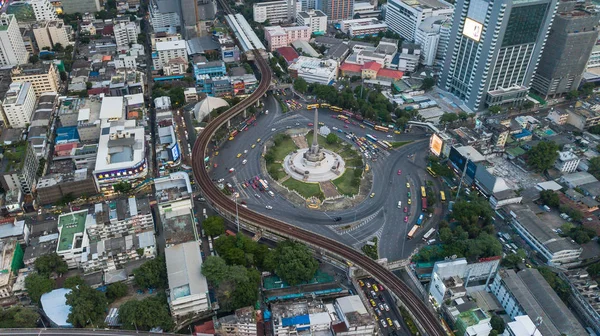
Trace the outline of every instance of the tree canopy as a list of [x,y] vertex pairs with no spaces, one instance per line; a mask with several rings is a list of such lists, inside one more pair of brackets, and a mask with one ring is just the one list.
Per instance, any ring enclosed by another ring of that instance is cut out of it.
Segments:
[[101,292],[86,285],[79,285],[66,295],[66,304],[72,307],[68,317],[67,321],[79,328],[83,328],[89,325],[96,326],[104,321],[104,318],[106,314],[107,306],[106,296]]
[[29,274],[25,279],[25,287],[30,298],[34,303],[39,303],[40,299],[42,295],[51,291],[55,288],[55,281],[42,274]]
[[35,261],[34,265],[39,274],[43,274],[48,276],[54,273],[58,275],[66,273],[68,270],[68,266],[66,262],[56,253],[51,253],[38,257]]
[[543,172],[552,167],[558,156],[558,152],[559,148],[555,142],[551,141],[542,141],[530,149],[527,153],[527,162],[535,171],[539,172]]
[[267,246],[254,241],[250,238],[242,234],[238,234],[235,236],[222,236],[214,242],[214,247],[216,251],[225,261],[229,265],[238,265],[252,267],[256,267],[260,269],[265,269],[264,264],[265,256],[268,254],[269,250]]
[[303,94],[307,92],[308,86],[307,82],[303,79],[303,78],[299,77],[294,80],[294,89],[298,92],[302,93]]
[[594,176],[594,177],[599,178],[600,176],[600,156],[598,156],[590,159],[589,162],[588,172]]
[[421,89],[428,91],[435,86],[435,80],[431,77],[427,77],[423,80],[422,84]]
[[206,235],[214,237],[223,234],[225,231],[224,220],[222,217],[218,216],[210,216],[203,221],[202,222],[202,228],[203,228]]
[[167,281],[167,272],[164,257],[161,256],[154,259],[148,261],[143,264],[138,268],[134,270],[134,281],[136,285],[141,288],[167,288],[168,284]]
[[587,270],[590,275],[594,277],[600,277],[600,262],[596,262],[588,267]]
[[128,292],[128,286],[124,283],[120,282],[116,282],[116,283],[109,284],[107,287],[106,293],[107,299],[111,302],[119,298],[126,296]]
[[134,329],[146,331],[156,327],[160,327],[165,331],[169,331],[173,329],[174,325],[173,321],[169,312],[168,305],[159,297],[149,297],[142,300],[129,300],[119,307],[119,317],[124,329],[134,330]]
[[516,254],[512,253],[508,253],[502,260],[502,265],[508,268],[513,268],[523,261],[524,258],[526,258],[526,254],[524,250],[522,249],[518,249]]
[[39,314],[35,310],[28,308],[20,306],[13,306],[9,308],[4,310],[0,310],[0,328],[35,328],[39,319]]
[[338,142],[338,137],[332,132],[333,133],[329,133],[326,138],[326,143],[329,144],[334,144]]
[[498,334],[502,334],[504,332],[505,326],[504,320],[500,317],[496,315],[493,315],[490,321],[491,326],[493,329],[494,330],[498,332]]
[[305,245],[289,240],[278,244],[276,249],[271,251],[265,261],[265,267],[270,268],[278,276],[287,283],[292,286],[311,280],[318,269],[319,264]]
[[72,289],[80,285],[84,285],[85,283],[83,279],[79,276],[74,276],[66,279],[63,285],[64,288],[68,288]]
[[560,206],[560,201],[559,197],[557,193],[551,190],[544,190],[540,192],[540,199],[544,205],[547,205],[548,207],[557,208]]

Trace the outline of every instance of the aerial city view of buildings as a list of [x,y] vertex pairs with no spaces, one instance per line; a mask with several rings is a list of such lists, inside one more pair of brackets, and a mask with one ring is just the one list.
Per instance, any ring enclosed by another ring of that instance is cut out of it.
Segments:
[[2,0],[0,12],[0,335],[42,334],[89,335],[176,334],[241,336],[329,335],[600,336],[600,5],[593,1],[557,0],[382,0],[233,0]]

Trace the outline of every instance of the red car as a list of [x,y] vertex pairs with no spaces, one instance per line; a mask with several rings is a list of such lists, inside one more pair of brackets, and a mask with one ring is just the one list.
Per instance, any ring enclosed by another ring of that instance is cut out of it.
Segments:
[[397,174],[400,175],[401,175],[402,171],[400,170],[398,170]]
[[349,126],[348,125],[344,125],[344,128],[349,128]]
[[379,290],[382,291],[384,290],[384,287],[381,285],[377,285],[379,286]]
[[350,121],[348,120],[343,121],[347,124],[350,124]]
[[406,224],[408,221],[408,216],[405,216],[404,221]]
[[255,191],[256,189],[257,188],[255,184],[252,184],[252,187]]
[[408,212],[408,208],[406,207],[404,207],[404,212],[407,213]]
[[308,126],[314,126],[314,124],[312,123],[308,123]]

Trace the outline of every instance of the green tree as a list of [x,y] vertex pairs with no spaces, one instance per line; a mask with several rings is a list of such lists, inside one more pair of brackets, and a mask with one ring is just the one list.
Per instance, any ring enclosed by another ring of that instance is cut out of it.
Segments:
[[501,264],[506,267],[509,268],[513,268],[517,266],[518,264],[522,262],[522,259],[517,254],[509,253],[502,260]]
[[588,172],[593,175],[597,178],[600,177],[600,156],[598,156],[590,159],[589,162]]
[[490,323],[491,327],[500,334],[504,332],[505,326],[504,320],[500,317],[496,315],[495,315],[491,317]]
[[572,100],[577,99],[579,96],[579,91],[575,90],[571,90],[573,91],[568,92],[566,96],[567,99]]
[[150,260],[143,264],[138,268],[134,270],[134,281],[136,285],[141,288],[165,288],[168,286],[167,281],[167,272],[164,257],[161,256],[154,259]]
[[122,181],[113,185],[113,188],[115,192],[125,194],[131,191],[132,187],[131,183],[130,183],[126,181]]
[[600,125],[596,125],[591,127],[588,129],[588,133],[589,132],[593,134],[597,134],[596,135],[600,134]]
[[80,285],[85,285],[85,283],[83,279],[79,276],[74,276],[66,279],[63,285],[64,288],[67,288],[72,289]]
[[500,106],[490,106],[488,109],[488,111],[492,114],[496,114],[500,113],[502,109],[501,108]]
[[423,81],[422,84],[421,89],[427,91],[428,91],[434,87],[435,86],[435,82],[434,78],[430,77],[426,77]]
[[284,241],[286,242],[279,243],[275,251],[271,252],[276,254],[276,265],[274,271],[280,278],[292,286],[311,280],[314,276],[319,266],[318,262],[312,255],[305,245],[291,241]]
[[86,285],[81,285],[72,289],[71,292],[66,295],[66,304],[72,307],[68,317],[67,321],[79,328],[83,328],[89,325],[96,326],[101,323],[102,323],[106,314],[107,306],[106,296],[101,292]]
[[63,52],[64,50],[64,48],[61,43],[56,43],[53,47],[53,51],[58,52]]
[[338,137],[332,132],[333,133],[329,133],[326,138],[326,143],[332,145],[332,144],[336,144],[338,141]]
[[68,74],[64,71],[60,71],[60,73],[59,73],[61,81],[67,81],[68,77]]
[[28,308],[20,306],[15,305],[7,309],[0,310],[0,328],[35,328],[39,319],[39,314],[35,310]]
[[596,262],[588,267],[587,270],[590,275],[594,277],[600,277],[600,262]]
[[213,237],[218,236],[224,233],[225,231],[224,220],[222,217],[218,216],[209,216],[209,217],[205,219],[202,223],[202,228],[203,228],[206,235]]
[[146,331],[156,327],[160,327],[165,331],[173,330],[174,324],[168,309],[168,305],[158,297],[150,297],[140,301],[136,300],[129,300],[119,307],[119,317],[124,329],[134,330],[136,329]]
[[560,205],[560,201],[559,197],[557,193],[551,190],[544,190],[540,192],[540,199],[544,205],[546,205],[553,208],[558,208]]
[[528,100],[523,104],[523,108],[528,109],[530,109],[534,107],[535,105],[535,103],[529,100]]
[[555,142],[551,141],[542,141],[530,149],[527,153],[527,162],[535,171],[539,172],[543,172],[552,167],[558,156],[558,146]]
[[44,275],[38,274],[29,274],[25,279],[25,287],[30,298],[33,302],[38,303],[42,295],[51,291],[55,288],[55,281],[51,279]]
[[88,90],[92,89],[93,85],[92,82],[88,82],[90,81],[86,82],[86,89]]
[[38,56],[34,54],[35,55],[31,55],[28,60],[30,62],[28,63],[34,64],[38,62],[39,61],[39,57]]
[[36,259],[34,265],[37,272],[46,276],[53,274],[61,275],[68,271],[68,266],[66,262],[56,253],[49,253],[51,254],[42,255]]
[[440,123],[443,124],[447,124],[452,123],[458,120],[458,118],[457,114],[453,113],[444,113],[440,118]]
[[226,263],[224,259],[218,256],[210,256],[202,263],[202,267],[201,271],[208,281],[218,286],[223,280],[227,279],[229,271],[229,267]]
[[108,284],[106,292],[107,299],[111,302],[119,298],[126,296],[128,293],[128,286],[124,283],[120,282]]
[[303,94],[306,93],[308,86],[307,82],[302,78],[300,77],[294,80],[294,89],[299,92]]

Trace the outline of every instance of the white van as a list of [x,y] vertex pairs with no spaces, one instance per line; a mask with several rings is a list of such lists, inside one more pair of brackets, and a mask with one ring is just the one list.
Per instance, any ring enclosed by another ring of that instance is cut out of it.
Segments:
[[397,207],[400,209],[402,206],[402,202],[400,201],[398,201],[398,203]]
[[275,197],[274,193],[272,191],[268,191],[268,193],[271,197]]

